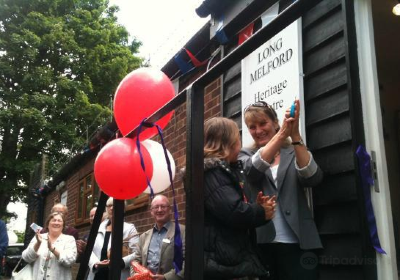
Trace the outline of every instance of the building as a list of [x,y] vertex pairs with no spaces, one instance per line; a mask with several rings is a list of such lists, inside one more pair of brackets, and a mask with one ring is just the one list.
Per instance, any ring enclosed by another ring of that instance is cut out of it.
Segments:
[[[274,34],[300,15],[301,53],[303,94],[300,93],[305,109],[304,129],[308,146],[325,173],[324,183],[310,195],[316,221],[324,246],[320,259],[320,279],[398,279],[397,258],[400,219],[399,188],[399,151],[400,101],[397,93],[400,88],[399,80],[396,75],[400,67],[398,51],[400,42],[396,40],[399,27],[399,18],[390,13],[395,1],[354,0],[292,1],[279,1],[277,17],[263,27],[263,17],[278,1],[245,0],[237,1],[206,0],[197,10],[200,16],[211,16],[210,24],[202,27],[185,46],[200,61],[210,61],[211,70],[207,72],[208,64],[190,69],[189,57],[182,51],[176,56],[186,63],[186,68],[178,65],[174,57],[161,69],[178,84],[180,93],[194,81],[204,88],[204,118],[220,115],[232,118],[241,125],[242,101],[244,97],[243,77],[245,77],[239,57],[249,49],[255,50],[264,43],[257,40],[263,36],[255,34],[238,48],[238,36],[253,22],[253,32],[271,29]],[[54,201],[62,201],[64,196],[70,209],[76,209],[75,214],[71,211],[68,222],[75,225],[83,234],[89,229],[88,214],[97,194],[96,185],[93,178],[93,164],[99,148],[111,138],[116,129],[115,124],[108,124],[92,141],[93,149],[76,157],[48,184],[45,192],[44,213],[48,212]],[[365,146],[373,161],[375,182],[370,191],[380,243],[386,254],[377,254],[371,244],[365,199],[356,151],[360,145]],[[192,162],[185,156],[194,149],[184,141],[192,133],[186,122],[186,104],[177,107],[173,118],[165,132],[166,146],[172,154],[179,169]],[[149,228],[151,221],[147,210],[148,196],[142,195],[127,209],[126,220],[134,222],[140,232]],[[184,224],[188,218],[185,191],[178,175],[175,179],[179,212]],[[235,63],[222,63],[226,59]],[[172,196],[169,189],[165,194]]]

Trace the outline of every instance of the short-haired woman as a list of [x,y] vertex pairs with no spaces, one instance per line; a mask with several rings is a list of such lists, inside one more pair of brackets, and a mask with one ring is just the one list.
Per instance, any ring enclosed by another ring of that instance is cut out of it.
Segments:
[[40,229],[36,234],[26,249],[22,252],[22,258],[28,263],[33,263],[33,279],[42,280],[72,280],[71,265],[76,261],[77,252],[75,240],[73,236],[63,234],[62,232],[65,225],[65,222],[63,214],[56,212],[49,215],[46,221],[47,233],[40,234]]
[[244,111],[244,119],[248,129],[254,141],[254,146],[250,148],[243,148],[238,159],[243,161],[245,170],[253,198],[261,191],[266,195],[275,195],[277,199],[277,211],[272,223],[257,228],[257,243],[264,263],[269,265],[272,280],[317,280],[317,255],[308,250],[323,248],[310,210],[308,206],[304,190],[318,185],[322,180],[323,174],[302,140],[299,129],[300,109],[300,104],[297,99],[292,107],[287,109],[281,127],[276,112],[267,102],[257,102],[246,107]]

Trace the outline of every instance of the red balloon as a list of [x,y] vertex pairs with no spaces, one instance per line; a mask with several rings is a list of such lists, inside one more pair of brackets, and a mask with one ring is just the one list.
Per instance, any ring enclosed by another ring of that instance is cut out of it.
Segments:
[[[161,71],[150,68],[140,68],[129,73],[120,83],[116,91],[114,99],[114,111],[115,119],[120,130],[124,136],[137,127],[144,118],[148,118],[155,112],[171,100],[175,95],[175,89],[168,77]],[[147,129],[139,135],[141,141],[151,137],[157,134],[157,129],[155,127]],[[156,122],[162,129],[168,124],[174,111],[172,111]]]
[[[136,139],[124,138],[119,138],[110,142],[101,150],[97,156],[94,167],[94,173],[96,181],[103,192],[112,197],[118,199],[130,199],[135,197],[142,193],[147,187],[147,180],[140,163],[140,156],[136,144]],[[148,178],[151,180],[153,172],[153,166],[150,154],[145,147],[141,144],[140,148],[142,153]]]

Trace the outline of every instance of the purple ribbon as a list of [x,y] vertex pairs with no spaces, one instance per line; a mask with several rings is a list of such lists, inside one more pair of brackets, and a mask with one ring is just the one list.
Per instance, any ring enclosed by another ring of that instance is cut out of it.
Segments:
[[369,229],[370,236],[372,244],[376,251],[381,254],[387,254],[381,247],[377,229],[375,216],[374,214],[373,207],[371,199],[370,186],[374,185],[374,180],[371,173],[371,159],[364,146],[360,145],[357,149],[356,154],[358,158],[359,164],[359,169],[361,177],[362,187],[364,195],[364,200],[366,209],[367,221]]
[[[173,264],[177,274],[182,270],[183,262],[183,255],[181,233],[179,225],[179,220],[177,204],[175,198],[174,184],[173,183],[171,165],[165,145],[164,141],[161,127],[156,124],[147,122],[145,117],[140,124],[138,130],[136,142],[137,148],[140,156],[141,164],[143,170],[145,173],[145,166],[143,156],[141,152],[140,145],[140,141],[139,137],[143,126],[150,128],[155,126],[157,129],[161,140],[161,144],[163,148],[164,154],[166,160],[168,172],[172,190],[173,198],[173,204],[175,225],[174,246],[174,255]],[[150,196],[152,200],[154,197],[154,193],[149,179],[146,173],[145,174],[148,185],[150,189]]]

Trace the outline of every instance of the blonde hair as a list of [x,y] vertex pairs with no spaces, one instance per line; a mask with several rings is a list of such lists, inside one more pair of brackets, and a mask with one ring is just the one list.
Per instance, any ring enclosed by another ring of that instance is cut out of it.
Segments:
[[273,108],[268,105],[266,107],[262,107],[250,106],[244,110],[244,120],[247,126],[250,121],[261,122],[265,120],[265,117],[267,117],[272,121],[278,123],[278,127],[277,132],[280,128],[279,124],[279,120],[276,112]]
[[240,134],[239,129],[236,123],[232,120],[227,118],[221,117],[215,117],[206,121],[204,125],[204,158],[216,157],[221,159],[225,159],[229,156],[231,148],[240,138]]

